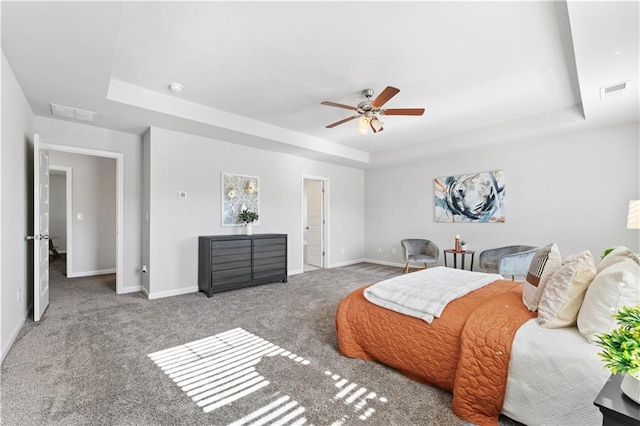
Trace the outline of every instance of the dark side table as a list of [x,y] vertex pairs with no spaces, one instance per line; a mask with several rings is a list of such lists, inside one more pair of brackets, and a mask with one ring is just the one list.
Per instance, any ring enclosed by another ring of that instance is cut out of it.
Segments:
[[624,376],[613,374],[608,380],[596,398],[594,404],[599,408],[603,415],[603,426],[636,426],[640,425],[640,405],[628,398],[621,390],[620,385]]
[[447,254],[453,254],[453,267],[457,269],[457,259],[458,255],[461,255],[461,269],[465,269],[465,255],[471,255],[470,271],[472,272],[474,259],[475,251],[470,250],[466,250],[444,249],[444,259],[445,267],[447,267]]

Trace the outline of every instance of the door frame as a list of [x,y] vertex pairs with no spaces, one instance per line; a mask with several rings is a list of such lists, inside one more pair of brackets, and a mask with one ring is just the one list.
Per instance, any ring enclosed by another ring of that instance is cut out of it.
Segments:
[[108,158],[116,159],[116,294],[120,294],[124,293],[123,272],[123,232],[122,234],[124,213],[123,204],[124,189],[123,166],[124,154],[110,151],[98,150],[87,148],[44,142],[40,144],[42,149],[46,149],[50,151],[54,151]]
[[72,237],[72,228],[73,220],[72,222],[73,190],[73,168],[66,166],[58,166],[49,164],[49,170],[64,172],[66,181],[65,182],[66,187],[65,192],[65,205],[66,213],[65,217],[66,225],[66,233],[65,237],[67,242],[66,251],[66,264],[67,278],[72,274],[72,254],[73,250]]
[[323,243],[323,250],[325,254],[322,259],[322,268],[326,268],[330,265],[329,234],[330,236],[329,228],[330,224],[329,217],[330,208],[329,203],[329,178],[309,175],[302,175],[301,184],[301,218],[300,229],[302,230],[301,235],[301,270],[304,271],[304,248],[304,229],[306,206],[306,199],[305,195],[306,191],[305,185],[305,181],[322,181],[324,190],[323,195],[323,211],[324,223],[322,235]]

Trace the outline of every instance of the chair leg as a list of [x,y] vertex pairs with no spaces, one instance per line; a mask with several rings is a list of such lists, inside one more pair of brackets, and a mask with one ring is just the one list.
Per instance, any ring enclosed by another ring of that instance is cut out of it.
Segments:
[[425,269],[428,269],[428,266],[426,262],[424,262]]
[[409,267],[409,262],[407,262],[405,266],[404,272],[402,273],[406,274],[408,273]]

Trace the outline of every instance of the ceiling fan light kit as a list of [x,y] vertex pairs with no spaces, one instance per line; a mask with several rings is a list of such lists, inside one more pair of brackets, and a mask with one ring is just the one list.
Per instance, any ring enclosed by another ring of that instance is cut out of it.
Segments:
[[399,92],[400,90],[391,86],[387,86],[372,102],[371,99],[374,93],[374,89],[368,88],[363,90],[362,94],[367,98],[356,106],[351,106],[328,101],[321,102],[322,105],[337,107],[354,111],[358,114],[328,125],[325,128],[332,128],[360,117],[358,128],[359,133],[366,134],[370,127],[374,133],[382,132],[384,123],[378,119],[377,115],[397,115],[420,116],[424,113],[424,108],[381,109],[383,105]]

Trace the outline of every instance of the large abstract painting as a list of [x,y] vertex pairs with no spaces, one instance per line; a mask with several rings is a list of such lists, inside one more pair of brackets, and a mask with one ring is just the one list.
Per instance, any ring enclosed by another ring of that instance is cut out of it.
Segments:
[[435,222],[505,222],[504,203],[505,192],[504,175],[504,170],[494,171],[435,178]]
[[[259,214],[259,178],[254,176],[248,176],[222,173],[222,226],[236,226],[242,224],[239,220],[238,215],[245,209]],[[259,220],[253,224],[259,225]]]

